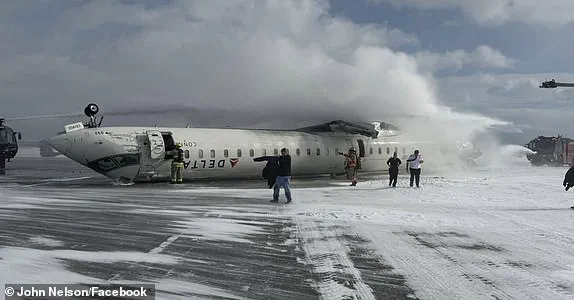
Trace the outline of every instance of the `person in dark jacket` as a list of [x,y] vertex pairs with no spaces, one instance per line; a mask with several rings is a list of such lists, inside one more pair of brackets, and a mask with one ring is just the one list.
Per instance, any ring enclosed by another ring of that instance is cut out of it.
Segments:
[[397,152],[394,152],[392,157],[387,161],[387,165],[389,166],[389,186],[396,187],[399,169],[398,169],[402,162],[397,156]]
[[573,166],[569,168],[569,169],[566,173],[563,182],[563,186],[564,186],[566,191],[567,191],[572,187],[574,186],[574,164]]
[[278,163],[277,178],[274,187],[273,199],[269,202],[278,202],[280,188],[283,187],[285,191],[285,196],[287,200],[286,203],[290,203],[292,201],[290,189],[289,185],[289,181],[291,177],[291,158],[287,149],[283,148],[281,151],[281,156],[278,157]]
[[255,158],[254,159],[255,162],[267,161],[267,165],[263,168],[262,173],[262,177],[267,180],[267,184],[270,189],[274,186],[276,181],[278,169],[279,168],[278,161],[279,156],[263,156]]

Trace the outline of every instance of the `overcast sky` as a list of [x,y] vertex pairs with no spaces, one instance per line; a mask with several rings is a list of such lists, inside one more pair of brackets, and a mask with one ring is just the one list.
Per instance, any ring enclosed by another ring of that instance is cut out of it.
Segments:
[[[429,0],[237,1],[233,0],[179,1],[70,1],[4,1],[0,3],[0,87],[1,116],[8,117],[68,113],[82,110],[89,101],[99,104],[102,111],[172,108],[180,115],[170,119],[168,113],[105,119],[109,125],[128,124],[205,125],[206,114],[181,116],[184,106],[227,116],[207,118],[233,126],[289,126],[341,118],[368,121],[391,120],[400,114],[442,116],[447,112],[461,112],[455,118],[467,118],[473,126],[484,127],[505,122],[513,123],[499,135],[505,143],[523,144],[536,135],[562,134],[574,136],[574,128],[571,124],[574,99],[574,87],[551,90],[537,88],[544,77],[573,82],[574,0]],[[12,121],[29,140],[52,135],[71,120]]]

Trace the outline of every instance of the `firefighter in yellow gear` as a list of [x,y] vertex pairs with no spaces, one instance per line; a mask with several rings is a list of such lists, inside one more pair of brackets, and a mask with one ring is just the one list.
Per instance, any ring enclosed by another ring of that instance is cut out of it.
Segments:
[[173,159],[171,165],[171,184],[179,184],[183,183],[183,174],[182,176],[184,165],[184,159],[183,150],[181,149],[182,145],[181,143],[178,143],[174,146],[177,148],[173,150]]
[[340,155],[344,155],[345,157],[345,170],[347,175],[347,179],[352,181],[351,182],[351,186],[356,186],[357,182],[357,171],[361,168],[361,164],[360,157],[357,155],[356,150],[354,147],[352,147],[347,154],[343,153],[337,153]]

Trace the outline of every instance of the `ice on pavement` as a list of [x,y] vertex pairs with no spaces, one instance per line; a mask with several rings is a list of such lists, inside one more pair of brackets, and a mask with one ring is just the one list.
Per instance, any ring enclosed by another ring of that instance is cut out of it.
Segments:
[[[90,189],[81,185],[61,191],[57,181],[20,190],[8,184],[1,189],[0,228],[0,283],[11,283],[18,280],[30,283],[106,281],[143,279],[157,283],[160,299],[176,299],[191,295],[200,297],[253,298],[278,297],[276,289],[288,291],[287,297],[314,298],[312,293],[294,294],[306,286],[325,299],[391,299],[394,292],[397,299],[574,299],[574,212],[574,193],[565,192],[561,184],[566,168],[531,167],[523,156],[490,167],[442,174],[422,173],[421,188],[409,188],[407,176],[400,176],[397,188],[388,188],[386,175],[361,179],[356,187],[347,186],[343,180],[325,180],[316,186],[306,187],[300,178],[292,181],[293,204],[286,204],[272,204],[268,202],[272,191],[261,182],[261,188],[180,186],[172,188],[155,185]],[[71,214],[106,212],[106,217],[78,217],[68,230],[69,237],[53,228],[67,225],[49,220],[72,220]],[[94,264],[106,264],[115,275],[104,279],[104,270],[87,272]],[[163,274],[155,279],[153,271],[143,277],[140,263]],[[23,226],[36,219],[47,220],[37,228]],[[267,282],[269,269],[278,277]],[[114,263],[124,264],[125,269],[114,270]],[[309,271],[290,274],[296,268]],[[70,268],[79,263],[83,268]],[[77,195],[75,200],[65,193]]]

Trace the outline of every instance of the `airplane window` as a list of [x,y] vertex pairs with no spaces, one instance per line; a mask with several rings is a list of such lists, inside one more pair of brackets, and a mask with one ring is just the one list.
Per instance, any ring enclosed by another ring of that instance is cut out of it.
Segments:
[[339,153],[339,149],[337,148],[335,148],[335,154],[338,154]]
[[242,155],[241,149],[237,149],[237,157],[241,157]]
[[326,147],[326,156],[329,156],[329,152],[330,152],[328,147],[327,149]]
[[402,153],[405,154],[406,152],[406,150],[403,146],[402,151]]
[[307,149],[307,155],[310,156],[311,155],[311,151],[308,147]]
[[382,154],[382,150],[381,147],[378,147],[378,154],[381,155]]
[[320,154],[320,149],[318,148],[317,147],[316,152],[317,156],[321,155]]
[[373,155],[371,154],[373,154],[373,149],[371,146],[369,149],[369,154]]
[[213,150],[210,150],[210,154],[211,158],[214,158],[215,156],[215,150],[211,149]]
[[255,156],[254,155],[254,150],[252,149],[249,150],[250,156],[251,157]]
[[298,147],[296,150],[296,155],[299,156],[300,156],[300,150]]
[[224,156],[226,159],[229,155],[229,152],[226,148],[224,151]]
[[389,154],[390,154],[390,149],[388,146],[386,149],[386,153]]
[[275,156],[279,155],[278,154],[278,149],[274,149],[274,151],[273,151]]
[[199,158],[203,158],[203,150],[201,149],[199,150],[198,151],[198,156]]
[[189,158],[190,155],[189,150],[185,150],[184,154],[185,156],[185,158]]
[[261,153],[262,151],[262,156],[266,156],[266,149],[262,149],[262,150]]

